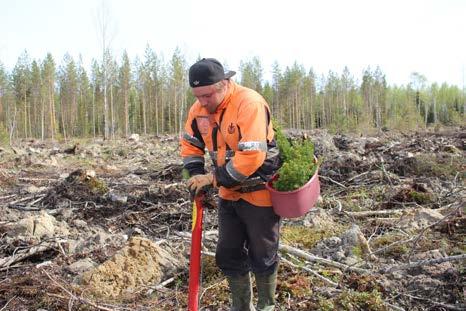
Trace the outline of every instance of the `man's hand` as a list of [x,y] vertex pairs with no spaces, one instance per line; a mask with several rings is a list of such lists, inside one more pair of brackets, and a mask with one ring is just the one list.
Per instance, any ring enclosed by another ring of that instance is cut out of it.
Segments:
[[194,197],[199,194],[199,192],[213,185],[213,175],[209,173],[210,174],[198,175],[193,176],[187,181],[187,185],[192,197]]

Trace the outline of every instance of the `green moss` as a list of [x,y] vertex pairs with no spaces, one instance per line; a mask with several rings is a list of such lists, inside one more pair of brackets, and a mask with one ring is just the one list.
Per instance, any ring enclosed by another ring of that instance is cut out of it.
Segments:
[[344,232],[346,227],[342,225],[335,224],[326,228],[316,228],[301,226],[283,226],[281,230],[281,237],[285,242],[293,245],[297,245],[297,244],[306,248],[311,248],[315,246],[318,242],[322,240],[333,236],[337,236]]
[[364,253],[360,246],[354,246],[352,249],[352,253],[355,257],[360,258],[362,258]]
[[431,203],[432,201],[432,195],[428,193],[415,191],[413,190],[408,193],[409,197],[414,201],[419,204],[424,204]]
[[184,180],[188,180],[190,177],[189,171],[187,169],[183,168],[182,171],[182,179]]
[[95,194],[102,195],[108,192],[109,189],[108,188],[106,184],[102,181],[94,177],[91,177],[87,179],[86,178],[85,182],[91,192]]
[[335,310],[335,305],[334,305],[332,300],[323,297],[319,297],[318,302],[318,310],[321,311],[331,311]]
[[388,310],[383,301],[381,293],[376,290],[369,292],[345,291],[340,294],[335,300],[336,310],[356,310],[379,311],[383,311]]
[[321,275],[337,283],[339,283],[340,282],[342,278],[342,274],[340,270],[333,270],[325,269],[321,269],[319,272]]
[[371,188],[360,187],[356,188],[352,191],[348,190],[349,192],[343,197],[341,199],[344,206],[345,210],[350,211],[361,211],[373,208],[374,202],[383,201],[384,192],[384,188],[375,186]]

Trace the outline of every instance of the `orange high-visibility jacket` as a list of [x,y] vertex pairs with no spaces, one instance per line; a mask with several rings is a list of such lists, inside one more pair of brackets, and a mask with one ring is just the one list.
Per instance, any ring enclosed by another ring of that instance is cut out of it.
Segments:
[[256,206],[271,207],[270,193],[264,187],[265,182],[273,175],[281,164],[278,148],[274,139],[274,134],[268,105],[261,95],[250,89],[229,81],[229,88],[224,99],[217,109],[215,113],[211,114],[196,101],[190,109],[185,126],[185,132],[181,138],[181,154],[184,166],[189,171],[191,176],[204,173],[204,157],[206,148],[214,165],[216,182],[220,186],[219,193],[221,198],[235,201],[243,199]]

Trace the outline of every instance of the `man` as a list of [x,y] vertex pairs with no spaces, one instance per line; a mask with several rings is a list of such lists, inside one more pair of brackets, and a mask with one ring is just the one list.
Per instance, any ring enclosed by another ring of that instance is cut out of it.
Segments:
[[[234,70],[226,72],[220,62],[212,58],[204,58],[192,65],[189,71],[189,81],[193,94],[197,99],[190,109],[185,126],[185,132],[181,140],[181,151],[184,167],[191,176],[187,183],[191,193],[197,194],[208,186],[214,185],[219,188],[219,207],[218,214],[219,236],[216,252],[216,263],[226,276],[230,287],[232,303],[232,310],[253,310],[250,272],[254,272],[258,294],[258,310],[273,310],[275,305],[276,279],[279,259],[278,253],[280,217],[273,212],[269,192],[265,188],[265,183],[274,174],[281,164],[279,152],[275,142],[268,104],[259,93],[237,84],[229,79],[235,74]],[[204,156],[206,148],[213,162],[214,173],[206,173],[204,166]]]

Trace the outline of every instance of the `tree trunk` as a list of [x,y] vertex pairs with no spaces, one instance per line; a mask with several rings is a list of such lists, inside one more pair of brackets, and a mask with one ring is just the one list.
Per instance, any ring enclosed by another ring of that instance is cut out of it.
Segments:
[[146,115],[146,96],[143,88],[142,105],[142,114],[143,128],[143,132],[145,136],[147,133]]
[[128,91],[126,87],[124,89],[124,109],[125,127],[125,137],[128,137],[129,133],[129,121],[128,96]]
[[96,126],[95,109],[95,95],[96,89],[95,84],[93,88],[92,106],[92,114],[93,132],[93,137],[95,140],[96,136]]
[[113,140],[115,137],[115,122],[114,113],[113,96],[113,87],[114,86],[110,85],[110,101],[111,119],[111,136]]
[[13,104],[14,108],[14,112],[12,120],[10,125],[9,134],[9,143],[10,147],[12,145],[12,141],[16,125],[16,116],[17,112],[15,104],[14,106]]
[[[104,88],[104,132],[104,140],[108,140],[109,138],[109,114],[108,110],[109,110],[108,106],[107,91],[107,83],[106,72],[105,68],[104,69],[104,76],[103,80]],[[104,63],[104,68],[106,65]],[[104,61],[105,62],[105,58],[104,56]]]
[[54,140],[55,128],[55,115],[54,98],[53,85],[49,85],[49,101],[50,119],[50,125],[51,135],[51,139]]
[[27,107],[27,96],[25,92],[24,95],[24,114],[23,119],[24,129],[24,134],[26,139],[28,138],[28,134],[27,123],[28,118]]
[[162,85],[161,94],[161,129],[162,133],[164,132],[165,128],[165,118],[164,101],[164,96],[163,87]]
[[44,98],[41,98],[41,115],[40,113],[41,119],[41,140],[44,140],[45,138],[45,107]]
[[159,115],[158,111],[159,109],[158,100],[159,100],[157,95],[156,93],[155,100],[155,117],[156,121],[155,119],[156,125],[156,134],[158,137],[159,133]]
[[61,119],[63,135],[65,141],[67,141],[67,134],[65,126],[65,120],[64,122],[65,116],[65,110],[64,105],[62,97],[60,100],[61,112]]

